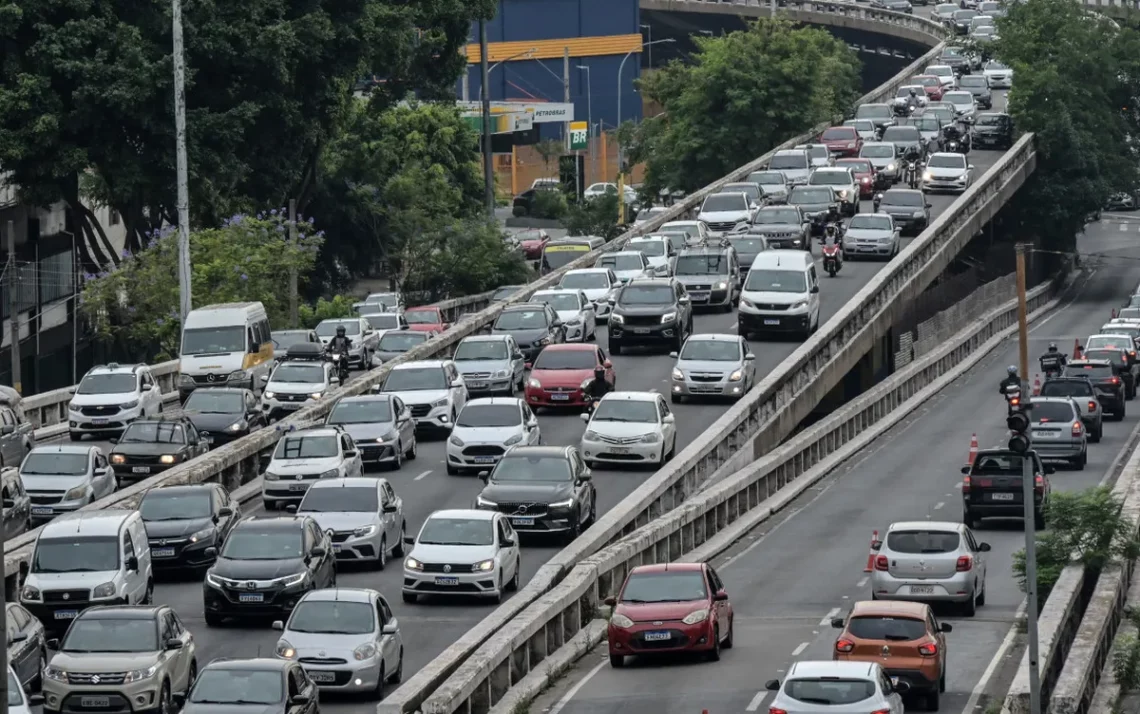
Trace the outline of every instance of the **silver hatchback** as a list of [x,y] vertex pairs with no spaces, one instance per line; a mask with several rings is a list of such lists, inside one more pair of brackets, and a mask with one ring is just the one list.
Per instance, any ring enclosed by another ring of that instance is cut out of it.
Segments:
[[1087,462],[1088,431],[1082,418],[1081,410],[1073,397],[1038,397],[1032,398],[1030,414],[1031,424],[1031,436],[1034,448],[1042,460],[1065,460],[1078,470],[1083,470]]
[[876,600],[901,600],[927,602],[947,602],[961,604],[966,615],[973,616],[977,607],[985,604],[986,555],[990,550],[989,544],[977,542],[971,530],[963,523],[929,521],[895,522],[888,529],[884,541],[872,543],[875,554],[871,582],[872,598]]
[[750,390],[755,381],[755,358],[744,338],[734,334],[699,334],[691,337],[685,342],[680,353],[673,352],[669,355],[677,360],[672,373],[671,402],[678,403],[689,397],[711,396],[738,399]]

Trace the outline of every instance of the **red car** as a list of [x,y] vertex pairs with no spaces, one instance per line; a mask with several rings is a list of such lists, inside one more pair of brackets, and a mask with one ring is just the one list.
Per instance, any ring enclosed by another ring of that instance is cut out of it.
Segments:
[[836,166],[849,168],[853,174],[859,187],[860,198],[873,198],[877,175],[869,159],[861,158],[844,158],[836,161]]
[[541,260],[543,249],[550,240],[546,230],[536,229],[518,233],[514,235],[515,239],[519,242],[519,247],[523,251],[525,259],[529,261],[536,261]]
[[848,126],[837,126],[825,130],[819,137],[819,142],[827,146],[829,153],[833,156],[847,156],[851,157],[858,156],[864,142],[854,127]]
[[612,390],[616,381],[612,364],[597,345],[576,343],[550,345],[542,349],[534,363],[525,390],[525,400],[533,409],[547,406],[558,407],[581,407],[588,404],[586,389],[593,379],[595,370],[599,364],[605,369],[606,379]]
[[941,101],[943,95],[944,89],[939,77],[932,75],[917,75],[912,77],[904,84],[909,85],[922,85],[929,101]]
[[712,661],[719,660],[721,651],[732,647],[734,614],[723,584],[713,568],[706,563],[668,563],[638,566],[629,574],[617,598],[606,598],[605,603],[613,608],[607,631],[610,662],[614,668],[624,666],[625,656],[690,651],[706,652]]
[[410,330],[418,332],[441,332],[446,330],[449,326],[439,308],[431,306],[423,306],[406,309],[404,314]]

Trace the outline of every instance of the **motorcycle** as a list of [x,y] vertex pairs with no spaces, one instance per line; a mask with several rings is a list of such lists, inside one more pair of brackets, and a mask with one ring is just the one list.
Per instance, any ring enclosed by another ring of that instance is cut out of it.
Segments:
[[1021,388],[1016,386],[1010,386],[1005,388],[1004,395],[1007,402],[1007,415],[1012,414],[1021,407]]
[[904,179],[909,187],[909,188],[914,189],[919,188],[919,180],[920,162],[916,161],[906,161],[904,168]]
[[883,192],[879,192],[874,194],[872,203],[873,205],[873,212],[878,213],[881,203],[883,199]]
[[824,270],[828,273],[830,277],[834,278],[842,266],[842,261],[840,255],[840,246],[834,243],[832,244],[827,244],[822,247]]
[[1063,367],[1059,363],[1055,363],[1047,365],[1042,362],[1041,367],[1046,380],[1048,379],[1062,376]]
[[348,355],[338,352],[331,352],[331,360],[335,366],[337,371],[337,375],[341,386],[348,380]]

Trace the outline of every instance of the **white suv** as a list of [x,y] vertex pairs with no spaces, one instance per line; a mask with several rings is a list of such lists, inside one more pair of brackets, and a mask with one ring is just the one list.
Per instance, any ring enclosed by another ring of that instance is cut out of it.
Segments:
[[359,450],[350,436],[337,426],[321,426],[286,433],[278,442],[264,476],[262,488],[262,500],[270,510],[282,505],[299,504],[313,483],[321,479],[363,477],[363,467]]
[[459,413],[468,401],[468,389],[453,360],[421,360],[397,365],[392,369],[383,385],[374,391],[398,395],[410,409],[418,427],[450,432]]
[[162,391],[146,364],[122,365],[112,363],[94,367],[86,373],[81,381],[72,391],[73,396],[69,404],[69,432],[71,440],[78,441],[86,434],[99,435],[120,435],[129,424],[138,419],[155,417],[161,414],[163,405]]

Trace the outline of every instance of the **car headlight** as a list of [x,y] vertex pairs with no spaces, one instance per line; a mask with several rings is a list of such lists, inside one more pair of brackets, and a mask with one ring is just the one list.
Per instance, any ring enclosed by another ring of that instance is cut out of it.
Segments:
[[423,571],[423,564],[419,561],[411,557],[405,558],[405,568],[412,570],[419,571]]
[[541,383],[537,379],[531,378],[527,381],[527,386],[534,389],[542,389]]
[[189,539],[191,543],[195,543],[214,540],[213,539],[216,534],[216,529],[212,525],[191,535]]
[[276,579],[280,583],[282,587],[291,587],[305,583],[309,577],[308,571]]
[[492,559],[486,559],[488,560],[480,561],[472,566],[472,570],[475,572],[488,572],[493,570],[496,562]]
[[24,585],[20,595],[20,599],[26,601],[39,601],[41,598],[41,593],[36,587]]
[[497,508],[498,504],[495,502],[482,497],[483,496],[477,496],[476,501],[476,506],[486,508]]
[[219,588],[223,587],[223,583],[221,579],[210,571],[207,571],[205,578],[206,582],[211,585]]
[[610,317],[611,323],[618,324],[624,324],[624,318],[619,314],[613,313]]
[[120,409],[128,410],[136,408],[139,404],[139,400],[131,400],[133,401],[126,402],[119,405]]
[[227,430],[234,432],[242,431],[248,428],[247,422],[243,420],[240,420],[229,426]]
[[846,198],[849,192],[845,189],[841,189],[838,193],[839,197],[844,198]]
[[565,500],[548,504],[548,508],[553,509],[567,509],[572,507],[574,503],[574,499],[567,499]]
[[458,437],[453,435],[448,438],[449,443],[457,447],[464,447],[465,443]]
[[44,674],[45,678],[50,679],[54,681],[67,682],[68,678],[67,671],[61,668],[49,665],[44,670]]
[[596,441],[600,440],[600,435],[596,431],[592,430],[588,430],[583,434],[583,439],[589,441]]
[[617,627],[624,628],[632,627],[634,624],[632,620],[623,614],[616,613],[611,616],[610,621],[611,624]]
[[266,391],[263,393],[263,397],[270,400],[275,399],[276,395],[275,392],[270,391]]
[[286,659],[293,659],[296,655],[296,651],[290,643],[283,639],[279,640],[275,648],[275,654],[279,657]]
[[723,290],[727,288],[727,283],[722,281],[716,284],[716,289],[719,290]]
[[790,309],[792,310],[804,308],[808,305],[807,301],[800,301],[791,305]]
[[276,481],[280,480],[280,476],[277,474],[272,472],[266,471],[263,476],[265,481]]
[[360,661],[370,659],[377,655],[377,649],[375,645],[371,643],[366,643],[354,649],[353,654],[355,660]]
[[494,378],[505,378],[511,375],[509,373],[507,370],[499,370],[494,373]]
[[671,322],[675,320],[677,316],[677,312],[671,312],[664,314],[661,318],[661,323],[664,324]]
[[650,433],[642,436],[640,441],[644,443],[655,443],[659,442],[661,438],[659,434],[655,433]]
[[85,498],[87,494],[87,485],[81,485],[72,488],[66,492],[63,501],[72,500]]
[[740,381],[743,377],[743,371],[738,369],[731,374],[728,381]]
[[913,215],[916,218],[921,218],[925,217],[925,213],[922,211],[915,211]]
[[176,462],[177,458],[176,456],[167,454],[160,457],[160,463],[165,464],[172,464]]
[[860,181],[864,184],[870,183],[870,178],[868,177],[863,177]]
[[159,669],[159,665],[157,663],[145,669],[132,670],[127,672],[124,678],[124,683],[129,683],[141,681],[151,678],[156,674]]
[[545,336],[533,344],[540,346],[545,346],[550,344],[550,336]]
[[111,463],[113,464],[120,465],[125,463],[125,457],[120,454],[111,454]]
[[576,327],[582,325],[582,320],[576,317],[569,320],[565,323],[569,327]]
[[432,402],[431,405],[433,408],[447,406],[448,402],[449,401],[447,397],[444,397],[439,399]]
[[896,169],[896,165],[893,163],[889,163],[886,167],[886,171],[893,171]]
[[684,376],[681,370],[674,368],[672,371],[672,379],[678,381],[684,381]]
[[929,181],[933,180],[933,177],[931,172],[925,172],[923,175],[923,179],[927,181]]
[[72,403],[69,403],[69,411],[72,412],[78,413],[82,410],[81,409],[80,407]]
[[369,536],[375,533],[377,529],[375,525],[367,525],[355,529],[353,532],[353,537],[364,537]]
[[189,375],[183,374],[179,374],[179,380],[180,384],[188,384],[193,385],[195,380]]
[[243,380],[249,377],[249,373],[244,370],[236,370],[238,371],[231,372],[229,376],[229,380]]
[[321,479],[332,478],[337,478],[340,474],[339,470],[334,468],[321,473],[318,478]]
[[710,611],[706,608],[706,609],[697,610],[690,613],[683,618],[682,622],[687,625],[692,625],[707,620]]
[[523,438],[521,434],[517,434],[511,437],[504,442],[504,446],[509,446],[517,444],[521,442]]
[[94,588],[92,592],[92,598],[108,598],[116,596],[116,587],[114,582],[108,582],[99,585]]

